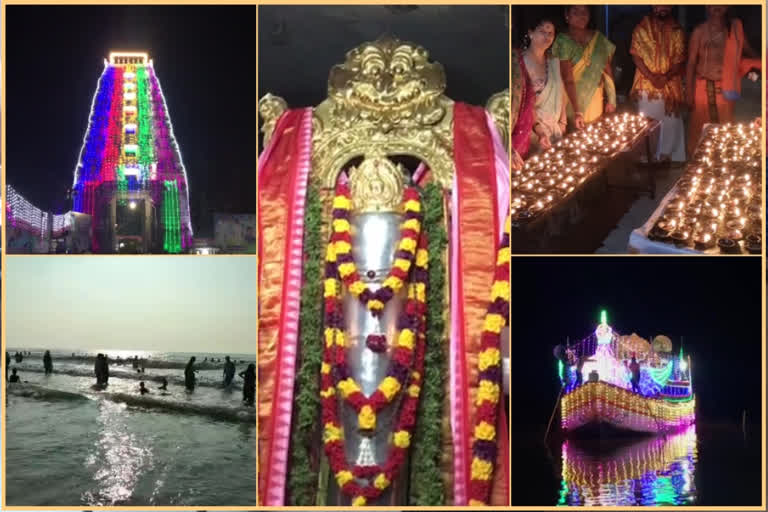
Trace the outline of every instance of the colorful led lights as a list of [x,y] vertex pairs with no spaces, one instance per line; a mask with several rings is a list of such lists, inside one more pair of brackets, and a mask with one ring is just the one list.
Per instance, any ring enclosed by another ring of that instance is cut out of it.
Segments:
[[[564,430],[574,430],[589,425],[606,423],[621,429],[652,433],[671,431],[692,424],[695,419],[695,400],[690,377],[689,362],[683,358],[682,347],[679,357],[661,356],[653,350],[650,344],[636,336],[618,337],[606,322],[606,314],[602,311],[601,322],[592,336],[555,354],[558,358],[558,373],[563,384],[563,396],[561,400],[561,421]],[[631,361],[626,358],[627,352],[631,353]],[[624,354],[623,360],[616,354]]]
[[[73,210],[94,216],[94,226],[101,225],[99,218],[108,213],[105,207],[113,198],[124,205],[128,199],[135,200],[140,195],[152,200],[161,214],[163,249],[168,252],[179,252],[192,246],[192,228],[190,219],[187,176],[174,134],[163,95],[152,64],[146,53],[126,52],[112,52],[99,80],[92,104],[88,127],[76,168],[73,189]],[[94,247],[98,243],[94,233]]]

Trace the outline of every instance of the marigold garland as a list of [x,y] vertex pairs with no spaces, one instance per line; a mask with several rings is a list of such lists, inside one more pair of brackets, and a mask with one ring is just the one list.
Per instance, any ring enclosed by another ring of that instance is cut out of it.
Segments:
[[[328,250],[333,252],[333,261],[337,262],[339,275],[350,292],[359,299],[373,315],[381,315],[385,306],[403,286],[415,258],[419,235],[421,231],[421,205],[419,191],[414,187],[408,187],[404,190],[403,201],[404,218],[401,227],[401,237],[390,273],[376,292],[372,292],[362,281],[351,253],[352,243],[350,233],[349,213],[352,203],[349,189],[346,184],[337,183],[333,206],[332,237]],[[330,285],[326,282],[326,291]]]
[[[428,256],[426,236],[420,233],[420,223],[416,232],[415,245],[401,243],[399,247],[412,248],[409,268],[415,262],[407,288],[408,297],[398,321],[400,331],[387,374],[371,397],[365,397],[356,382],[350,376],[346,363],[343,311],[340,296],[342,279],[346,283],[351,293],[358,279],[344,279],[357,274],[348,267],[340,268],[351,261],[348,213],[350,205],[347,188],[341,185],[334,200],[334,228],[327,252],[324,288],[325,302],[325,347],[321,372],[321,388],[323,444],[336,481],[343,493],[352,498],[352,506],[362,506],[377,498],[391,485],[406,458],[416,420],[419,396],[422,385],[425,353],[426,293]],[[358,424],[362,430],[375,428],[377,412],[392,401],[401,390],[405,390],[394,430],[389,456],[383,465],[349,467],[344,451],[343,431],[339,418],[339,402],[337,393],[358,412]],[[371,298],[361,297],[364,290],[357,296],[373,314],[382,312],[377,303],[371,309]],[[420,203],[406,190],[405,208],[413,210]],[[406,211],[403,233],[405,238],[410,237],[408,226],[415,227]],[[398,277],[404,284],[410,274],[406,273]],[[366,485],[358,484],[357,479],[368,480]],[[379,302],[386,305],[387,299]]]
[[491,299],[484,322],[484,328],[481,338],[481,350],[478,358],[479,380],[476,402],[477,410],[475,421],[473,438],[469,501],[469,506],[480,506],[487,505],[490,496],[494,466],[497,459],[497,438],[496,425],[501,389],[501,329],[509,324],[510,288],[510,231],[511,219],[508,215],[505,224],[504,236],[498,249],[494,280],[491,292]]

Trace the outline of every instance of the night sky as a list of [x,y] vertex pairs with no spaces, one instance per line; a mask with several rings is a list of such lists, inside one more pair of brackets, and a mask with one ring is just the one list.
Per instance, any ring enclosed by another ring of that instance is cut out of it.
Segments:
[[534,258],[514,257],[512,265],[512,430],[535,424],[546,426],[560,387],[552,348],[570,338],[571,342],[580,340],[592,333],[599,322],[600,309],[607,309],[608,323],[620,334],[636,333],[647,340],[661,333],[671,338],[675,352],[680,350],[680,337],[684,338],[684,351],[691,355],[694,389],[697,396],[698,420],[740,423],[742,410],[748,410],[748,421],[760,423],[761,409],[761,258],[695,257],[662,258],[650,257]]
[[255,83],[255,6],[8,6],[6,11],[7,43],[6,57],[7,181],[36,206],[59,213],[66,209],[66,190],[71,187],[78,156],[88,124],[91,103],[103,65],[111,50],[145,51],[151,54],[188,175],[193,226],[198,234],[212,236],[211,212],[255,213],[256,168]]

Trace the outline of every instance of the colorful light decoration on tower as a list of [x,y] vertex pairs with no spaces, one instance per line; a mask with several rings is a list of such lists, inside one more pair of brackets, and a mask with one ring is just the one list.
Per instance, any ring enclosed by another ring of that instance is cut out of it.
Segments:
[[[74,211],[86,213],[94,217],[93,226],[99,225],[99,217],[104,214],[102,207],[114,198],[121,204],[142,197],[150,199],[161,213],[163,251],[177,253],[191,247],[193,234],[189,210],[189,194],[187,176],[173,131],[164,96],[154,71],[153,63],[145,53],[112,52],[99,80],[92,104],[88,127],[75,171],[73,187]],[[98,241],[94,235],[94,250],[98,250]]]

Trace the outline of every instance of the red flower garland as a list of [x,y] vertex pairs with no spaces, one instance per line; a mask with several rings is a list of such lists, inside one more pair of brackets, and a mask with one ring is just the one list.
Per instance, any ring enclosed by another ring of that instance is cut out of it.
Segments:
[[336,254],[340,275],[348,289],[375,316],[381,315],[385,306],[402,286],[408,275],[413,262],[421,228],[421,208],[419,190],[414,187],[408,187],[404,190],[402,207],[404,216],[401,228],[401,237],[393,266],[379,289],[373,292],[362,281],[351,253],[351,240],[349,218],[351,199],[347,185],[339,183],[336,188],[333,206],[333,232],[332,245]]
[[[350,375],[347,367],[343,323],[341,318],[342,306],[339,298],[340,288],[338,282],[342,266],[347,265],[347,274],[351,283],[357,274],[351,252],[349,210],[351,205],[346,187],[342,185],[337,188],[333,211],[334,227],[326,254],[325,293],[326,326],[324,331],[326,349],[338,344],[341,350],[337,350],[333,359],[335,383],[344,400],[358,412],[360,428],[367,430],[375,428],[376,414],[393,400],[402,389],[411,369],[420,313],[426,306],[427,252],[426,243],[420,236],[415,245],[406,243],[413,233],[407,234],[401,241],[393,268],[402,271],[404,257],[399,256],[401,252],[415,254],[415,265],[408,263],[408,269],[412,268],[415,281],[415,296],[408,299],[398,320],[399,333],[387,374],[371,397],[365,397],[357,383]],[[420,205],[406,190],[405,205],[412,214],[419,215]],[[412,231],[408,226],[415,227],[420,231],[418,219],[406,215],[403,224],[403,233]],[[368,340],[369,348],[375,351],[375,347],[371,347],[371,334]],[[373,335],[374,339],[383,337],[386,345],[386,337]],[[402,277],[407,280],[408,273]]]
[[476,401],[477,408],[472,446],[473,457],[471,465],[469,500],[469,506],[482,506],[488,503],[491,491],[493,471],[497,458],[497,438],[496,425],[501,389],[501,380],[502,376],[500,342],[502,328],[509,325],[510,289],[510,216],[506,219],[504,236],[498,250],[490,303],[485,318],[483,332],[481,338],[481,350],[478,357],[479,383]]
[[[418,263],[408,287],[408,299],[400,320],[401,333],[412,329],[415,333],[415,342],[412,355],[403,350],[396,349],[391,362],[389,374],[397,380],[401,388],[407,389],[400,407],[389,456],[383,465],[365,466],[350,466],[345,458],[343,432],[339,418],[339,401],[335,394],[339,384],[348,380],[343,335],[343,312],[337,289],[328,282],[338,278],[338,262],[326,261],[326,292],[332,287],[336,292],[333,297],[326,293],[326,340],[321,375],[321,392],[324,448],[336,480],[343,493],[352,498],[352,505],[365,505],[368,501],[377,499],[397,476],[402,465],[406,458],[411,439],[411,431],[415,425],[420,391],[422,383],[425,352],[426,301],[424,297],[427,279],[426,266],[426,237],[422,234],[418,241],[418,248],[425,256],[418,259]],[[381,408],[386,404],[375,398],[380,389],[368,399],[360,393],[350,400],[354,408],[360,413],[365,405]],[[355,479],[369,480],[368,485],[360,485]],[[334,258],[329,250],[329,260]],[[409,368],[412,360],[413,370]]]

